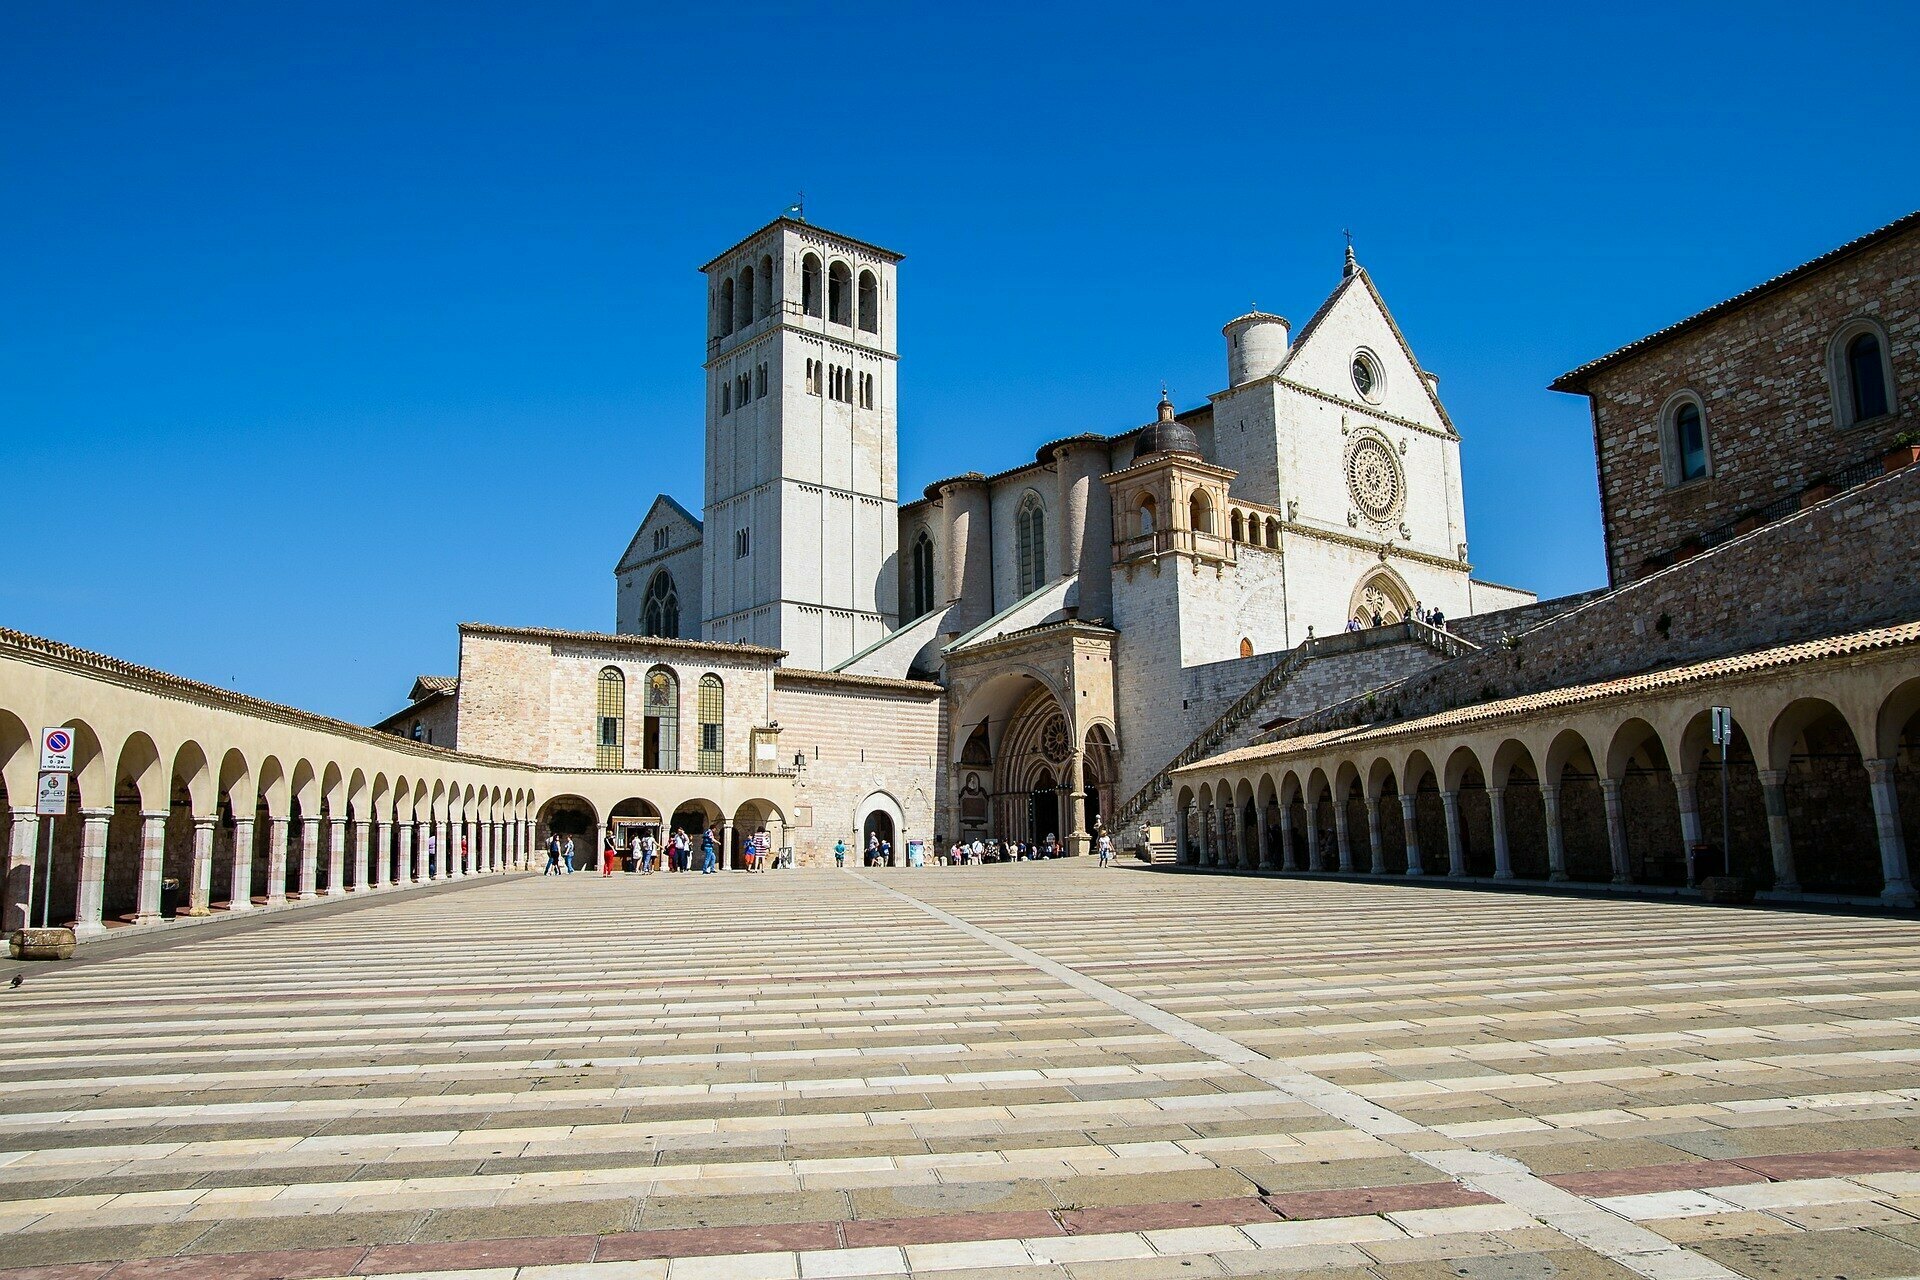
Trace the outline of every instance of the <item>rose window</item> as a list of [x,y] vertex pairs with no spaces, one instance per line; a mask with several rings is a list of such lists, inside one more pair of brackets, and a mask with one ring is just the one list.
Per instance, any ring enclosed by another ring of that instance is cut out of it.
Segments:
[[1404,500],[1404,481],[1398,461],[1385,441],[1368,435],[1360,439],[1348,455],[1346,471],[1350,495],[1356,507],[1370,520],[1376,523],[1387,523],[1397,514]]

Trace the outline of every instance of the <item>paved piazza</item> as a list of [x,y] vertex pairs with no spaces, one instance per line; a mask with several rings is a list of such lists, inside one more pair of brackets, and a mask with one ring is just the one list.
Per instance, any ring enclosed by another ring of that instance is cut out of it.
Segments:
[[8,1055],[0,1070],[0,1276],[15,1280],[401,1275],[482,1280],[599,1280],[845,1276],[1142,1277],[1309,1273],[1340,1278],[1883,1277],[1920,1276],[1920,925],[1908,921],[1322,881],[1277,881],[1037,863],[1010,867],[710,877],[499,877],[362,905],[117,944],[0,992]]

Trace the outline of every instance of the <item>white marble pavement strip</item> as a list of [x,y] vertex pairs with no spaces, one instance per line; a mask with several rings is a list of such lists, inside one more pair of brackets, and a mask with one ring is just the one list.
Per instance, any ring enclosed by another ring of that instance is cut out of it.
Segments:
[[856,877],[983,943],[1036,968],[1076,990],[1100,1000],[1222,1062],[1228,1062],[1361,1132],[1388,1140],[1419,1136],[1429,1143],[1409,1143],[1402,1149],[1412,1158],[1524,1212],[1588,1248],[1652,1280],[1743,1280],[1738,1274],[1610,1211],[1595,1201],[1550,1185],[1513,1157],[1461,1148],[1432,1130],[1325,1079],[1288,1068],[1226,1035],[1212,1031],[1088,976],[892,886],[855,873]]

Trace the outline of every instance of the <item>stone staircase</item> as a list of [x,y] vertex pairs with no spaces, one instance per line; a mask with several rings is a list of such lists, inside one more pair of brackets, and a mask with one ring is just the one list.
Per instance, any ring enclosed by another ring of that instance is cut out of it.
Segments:
[[[1369,631],[1312,638],[1285,652],[1234,702],[1119,807],[1114,828],[1122,832],[1134,829],[1170,791],[1173,771],[1217,753],[1251,744],[1254,734],[1246,732],[1250,722],[1257,729],[1257,714],[1311,662],[1348,654],[1367,644],[1378,644],[1379,628]],[[1390,629],[1439,656],[1445,662],[1479,650],[1479,646],[1458,635],[1410,619]]]

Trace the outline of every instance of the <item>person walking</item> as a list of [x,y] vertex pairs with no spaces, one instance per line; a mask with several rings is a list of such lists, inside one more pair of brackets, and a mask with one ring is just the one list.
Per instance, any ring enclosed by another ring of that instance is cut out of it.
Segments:
[[655,851],[655,840],[650,831],[641,836],[638,842],[641,874],[645,875],[652,874]]
[[834,847],[835,868],[844,869],[846,854],[846,845],[843,839],[838,839]]
[[571,874],[575,869],[575,863],[576,851],[572,837],[569,833],[564,840],[562,848],[562,864],[564,873]]
[[426,853],[427,875],[429,880],[435,878],[436,868],[437,840],[436,835],[430,827],[426,842]]
[[613,834],[610,829],[603,837],[603,849],[601,854],[602,868],[602,877],[606,878],[612,875],[615,862],[618,856]]
[[713,827],[710,825],[704,829],[702,836],[702,874],[713,874],[716,870],[716,847],[717,843]]
[[547,863],[542,875],[555,875],[560,874],[559,865],[561,846],[557,835],[550,832],[546,842]]
[[1109,834],[1102,832],[1098,841],[1098,865],[1102,868],[1110,867],[1113,851],[1113,844]]

